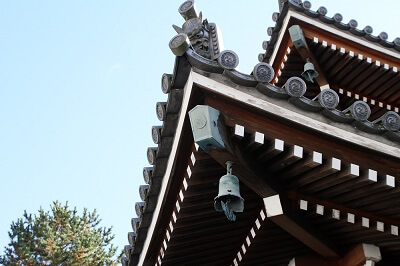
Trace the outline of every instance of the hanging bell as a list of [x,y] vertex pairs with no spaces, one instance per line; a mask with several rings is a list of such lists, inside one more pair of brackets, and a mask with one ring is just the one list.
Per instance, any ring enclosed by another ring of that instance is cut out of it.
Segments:
[[243,212],[244,206],[244,200],[240,194],[239,184],[239,180],[236,176],[232,175],[232,162],[228,161],[227,164],[227,174],[221,177],[219,183],[219,191],[218,195],[214,200],[214,206],[217,211],[222,212],[222,210],[230,221],[235,221],[236,219],[234,212]]
[[308,57],[307,61],[304,66],[304,72],[300,75],[303,77],[308,81],[313,83],[314,82],[313,79],[319,76],[318,72],[315,69],[313,63],[312,64],[310,60]]

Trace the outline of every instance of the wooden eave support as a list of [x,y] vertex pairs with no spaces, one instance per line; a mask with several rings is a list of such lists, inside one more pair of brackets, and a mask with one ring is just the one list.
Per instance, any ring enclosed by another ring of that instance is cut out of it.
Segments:
[[328,266],[373,266],[382,259],[379,247],[369,244],[359,244],[346,253],[346,255],[339,259],[326,259],[314,254],[315,255],[306,255],[297,257],[290,261],[289,266],[307,266],[311,265]]
[[294,37],[290,30],[289,31],[290,36],[296,48],[296,49],[302,58],[306,64],[308,59],[313,64],[315,69],[318,73],[319,74],[315,79],[318,85],[320,86],[321,90],[325,88],[329,88],[329,83],[323,72],[322,68],[320,67],[316,58],[312,52],[309,48],[306,42],[306,40],[301,29],[298,25],[294,25],[290,28],[295,27],[299,27],[300,33],[301,31],[301,36],[296,36],[297,38],[301,38],[302,45],[297,45],[295,41],[294,42]]
[[373,245],[367,244],[361,244],[359,245],[358,245],[347,253],[340,261],[340,266],[362,266],[366,265],[371,266],[375,264],[375,262],[379,262],[382,259],[379,247]]
[[263,199],[267,213],[267,218],[272,221],[293,236],[313,250],[322,256],[328,258],[339,257],[338,253],[333,246],[329,243],[317,237],[317,233],[312,230],[306,223],[297,216],[290,212],[288,207],[284,206],[283,201],[282,195],[275,195]]
[[[284,194],[278,192],[279,190],[278,185],[273,183],[273,179],[268,176],[260,167],[255,164],[250,162],[239,143],[239,138],[229,138],[227,132],[224,122],[220,119],[218,124],[219,130],[225,145],[225,149],[211,149],[208,154],[223,166],[228,161],[234,162],[233,170],[235,175],[247,186],[260,196],[264,201],[267,213],[267,217],[276,224],[297,239],[319,254],[324,257],[339,257],[338,253],[332,244],[317,236],[318,234],[307,225],[307,223],[290,211],[290,206],[289,201]],[[269,185],[263,180],[269,180]]]
[[320,205],[330,209],[338,210],[343,213],[350,213],[360,218],[362,217],[367,218],[372,221],[379,221],[385,224],[400,227],[400,221],[388,217],[375,214],[375,213],[363,211],[362,210],[348,207],[345,205],[336,203],[330,200],[325,200],[327,199],[322,200],[315,197],[299,193],[295,191],[288,191],[288,198],[293,201],[297,201],[304,200],[308,202],[316,205]]

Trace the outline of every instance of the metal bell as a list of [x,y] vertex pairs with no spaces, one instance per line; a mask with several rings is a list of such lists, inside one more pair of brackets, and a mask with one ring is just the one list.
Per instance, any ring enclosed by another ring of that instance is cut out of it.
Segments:
[[222,212],[222,210],[230,221],[235,221],[237,216],[232,212],[243,212],[244,208],[244,200],[240,194],[239,184],[239,180],[236,176],[232,175],[232,162],[228,161],[227,163],[227,174],[221,177],[219,183],[219,191],[218,195],[214,200],[214,206],[217,211]]
[[305,78],[305,80],[309,81],[313,83],[314,82],[313,79],[319,76],[318,72],[315,69],[313,63],[311,63],[310,59],[307,59],[307,61],[304,66],[304,70],[301,76]]

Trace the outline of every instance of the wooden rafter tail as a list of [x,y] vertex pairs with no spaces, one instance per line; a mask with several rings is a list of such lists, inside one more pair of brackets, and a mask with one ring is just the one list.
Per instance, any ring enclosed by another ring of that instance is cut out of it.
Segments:
[[[234,161],[234,174],[247,186],[264,199],[267,212],[272,208],[281,208],[280,212],[270,212],[268,216],[270,220],[315,251],[325,257],[337,257],[339,256],[334,245],[321,238],[321,234],[316,232],[307,226],[307,223],[300,218],[295,216],[291,211],[289,202],[283,194],[279,194],[279,186],[272,178],[268,178],[262,168],[249,160],[249,156],[244,151],[243,146],[237,138],[228,138],[229,134],[226,126],[221,116],[219,116],[218,125],[218,131],[222,139],[224,148],[218,147],[211,148],[208,153],[212,157],[224,167],[227,161]],[[278,201],[273,201],[273,206],[268,204],[269,200],[278,197]],[[269,183],[266,183],[265,179],[269,180]]]
[[379,248],[373,245],[367,244],[359,244],[348,251],[342,258],[336,259],[327,259],[322,257],[317,254],[310,254],[299,256],[295,258],[290,261],[289,266],[307,266],[311,265],[330,266],[355,266],[374,265],[382,259],[381,254]]

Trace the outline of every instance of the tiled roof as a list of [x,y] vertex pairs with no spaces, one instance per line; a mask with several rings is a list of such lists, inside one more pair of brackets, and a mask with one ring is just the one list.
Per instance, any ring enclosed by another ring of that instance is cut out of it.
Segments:
[[[147,232],[152,221],[162,182],[176,131],[178,119],[183,97],[183,89],[191,69],[195,68],[205,73],[217,73],[229,78],[234,84],[252,88],[269,97],[279,99],[286,99],[292,104],[300,109],[319,114],[335,122],[348,124],[370,134],[382,135],[393,141],[400,143],[400,116],[395,112],[389,111],[374,121],[369,121],[370,110],[368,104],[362,101],[356,101],[343,110],[335,109],[340,100],[339,95],[332,89],[323,90],[317,97],[310,99],[304,96],[307,89],[303,80],[297,77],[290,78],[282,88],[269,83],[274,76],[272,67],[266,63],[260,63],[256,65],[251,75],[242,73],[228,66],[223,61],[207,59],[197,53],[190,47],[182,56],[177,56],[173,74],[163,74],[161,82],[162,91],[168,95],[168,101],[156,103],[156,113],[163,126],[153,126],[152,131],[152,137],[156,147],[150,147],[147,151],[147,156],[150,166],[143,169],[143,174],[145,185],[139,186],[139,193],[143,202],[136,203],[135,208],[138,217],[131,220],[133,232],[128,233],[128,244],[125,248],[125,256],[122,261],[122,265],[137,265],[146,238],[150,237]],[[336,14],[331,18],[326,16],[326,8],[321,7],[316,11],[312,11],[310,2],[306,1],[302,3],[294,0],[282,1],[280,13],[274,13],[273,17],[276,24],[274,28],[268,29],[271,36],[270,42],[262,44],[267,53],[262,58],[265,62],[271,54],[277,39],[276,33],[280,31],[283,19],[290,8],[303,13],[309,17],[314,18],[372,42],[380,44],[386,48],[400,50],[400,39],[396,38],[393,42],[387,41],[387,34],[383,33],[373,37],[371,27],[367,27],[362,30],[358,29],[356,20],[351,20],[346,24],[342,22],[341,14]],[[230,58],[238,61],[237,55],[231,51]]]
[[190,69],[184,57],[176,59],[175,65],[175,69],[180,69],[179,73],[174,73],[174,75],[164,75],[162,78],[162,91],[168,94],[168,99],[167,103],[161,102],[156,103],[156,113],[159,120],[163,122],[163,126],[154,126],[151,131],[153,141],[158,147],[149,147],[147,151],[147,156],[150,167],[144,167],[143,172],[143,178],[146,185],[139,186],[139,194],[143,202],[136,202],[135,207],[137,218],[133,218],[131,222],[133,231],[128,233],[129,246],[124,249],[126,257],[123,261],[123,265],[136,265],[140,254],[142,250],[144,242],[147,236],[147,231],[150,225],[157,202],[157,200],[160,190],[162,179],[164,175],[173,140],[173,136],[175,135],[178,113],[180,109],[182,101],[183,91],[179,82],[182,82],[188,78],[179,76],[185,73],[184,69]]
[[267,31],[270,38],[269,40],[264,42],[262,46],[266,52],[260,55],[258,60],[266,62],[271,56],[277,41],[278,34],[282,27],[284,18],[285,18],[289,10],[294,10],[305,15],[310,18],[318,20],[326,24],[349,33],[353,35],[364,39],[372,43],[380,44],[384,47],[398,51],[400,51],[400,38],[397,37],[391,41],[388,40],[388,35],[385,31],[377,35],[373,35],[373,28],[370,26],[366,26],[362,29],[358,29],[358,22],[354,19],[350,19],[347,23],[343,21],[343,17],[340,13],[336,13],[331,17],[327,16],[328,10],[323,5],[316,10],[312,10],[312,6],[310,1],[292,0],[279,0],[280,12],[273,13],[272,18],[275,23],[275,27],[270,27]]
[[[400,117],[396,112],[390,111],[386,112],[382,117],[374,121],[368,121],[370,114],[370,107],[365,102],[358,100],[344,110],[339,110],[335,109],[340,100],[338,94],[332,90],[324,90],[314,99],[310,99],[304,96],[307,88],[305,82],[296,76],[288,80],[283,87],[278,87],[273,85],[268,82],[260,82],[257,76],[257,72],[263,68],[273,70],[267,63],[258,64],[255,68],[252,75],[248,75],[234,70],[225,69],[221,66],[216,66],[216,62],[205,59],[199,61],[197,57],[193,56],[194,52],[189,50],[186,54],[187,59],[191,65],[197,68],[208,72],[221,73],[229,78],[238,85],[253,87],[262,93],[270,97],[280,99],[286,99],[294,105],[304,110],[320,113],[333,121],[341,123],[351,124],[361,130],[373,134],[382,134],[395,141],[400,143],[400,134],[399,130],[400,124]],[[272,78],[273,74],[268,75]]]

